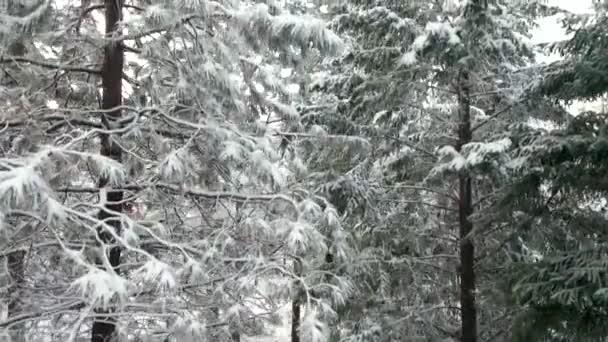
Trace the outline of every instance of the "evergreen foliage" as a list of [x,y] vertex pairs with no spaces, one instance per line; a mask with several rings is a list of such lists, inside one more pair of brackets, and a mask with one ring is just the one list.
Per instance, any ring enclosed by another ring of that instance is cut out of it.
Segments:
[[[187,0],[17,0],[0,3],[0,339],[14,341],[242,341],[340,342],[401,341],[601,341],[606,339],[606,232],[608,128],[604,109],[568,115],[566,104],[603,99],[608,89],[606,1],[596,1],[593,14],[573,15],[540,0],[349,0],[340,2]],[[560,14],[571,38],[545,47],[562,57],[547,66],[534,60],[542,48],[529,42],[537,18]]]
[[[23,25],[23,36],[2,36],[8,41],[15,40],[27,48],[2,51],[4,103],[0,184],[4,251],[23,250],[24,279],[11,278],[11,266],[7,266],[6,294],[22,298],[1,322],[3,330],[28,340],[40,340],[52,333],[51,340],[75,340],[89,333],[93,315],[111,314],[119,339],[195,341],[204,338],[226,340],[265,333],[265,322],[276,321],[276,313],[293,294],[303,290],[306,300],[302,334],[310,334],[316,342],[323,335],[318,316],[331,311],[332,304],[349,293],[348,278],[335,275],[329,287],[314,258],[306,259],[303,275],[292,271],[292,261],[318,254],[327,245],[321,231],[339,232],[342,226],[332,207],[299,186],[294,164],[281,158],[271,119],[299,120],[280,76],[281,62],[278,52],[293,60],[308,48],[322,54],[339,51],[342,41],[319,21],[274,11],[264,4],[199,1],[162,1],[125,3],[120,29],[104,37],[102,24],[111,11],[107,7],[122,4],[106,0],[106,8],[90,1],[70,2],[44,2],[48,11],[53,11],[47,21],[38,20],[40,7],[30,8],[27,14],[4,15],[3,32],[12,33],[15,25]],[[98,109],[101,93],[117,91],[106,83],[110,71],[99,62],[105,58],[123,58],[116,48],[124,45],[123,105],[118,108]],[[117,192],[119,188],[125,203],[109,203]],[[328,295],[320,299],[310,294],[322,290]],[[334,244],[342,254],[346,244]],[[113,212],[97,217],[97,210]],[[98,89],[99,76],[106,88]]]
[[[462,173],[473,174],[476,180],[475,201],[485,198],[490,204],[494,190],[506,184],[505,164],[512,145],[506,130],[517,121],[530,118],[525,88],[538,79],[528,67],[535,49],[525,41],[535,16],[552,14],[554,9],[537,2],[490,1],[487,9],[476,9],[477,1],[466,4],[418,1],[396,2],[366,2],[350,1],[335,8],[334,27],[346,37],[350,48],[341,59],[328,62],[320,71],[312,91],[316,90],[315,105],[303,108],[303,120],[312,129],[323,132],[327,137],[340,136],[330,147],[321,144],[303,147],[312,167],[318,170],[315,174],[321,192],[329,195],[334,204],[348,213],[349,224],[361,256],[357,264],[364,269],[359,277],[360,297],[349,304],[354,308],[365,307],[365,311],[347,310],[343,318],[353,337],[366,339],[368,329],[381,331],[379,339],[458,338],[458,300],[455,294],[458,247],[452,230],[458,220],[454,182]],[[471,74],[471,118],[476,140],[457,149],[458,78],[463,69]],[[492,317],[482,317],[486,337],[501,329]],[[476,234],[484,236],[484,230],[492,231],[493,227],[480,228],[492,218],[476,214]],[[483,237],[484,248],[498,248]],[[492,298],[493,294],[487,291],[481,298]],[[363,136],[371,148],[360,143]]]
[[[605,112],[581,112],[554,130],[543,130],[525,128],[514,132],[517,141],[516,156],[518,163],[514,185],[508,192],[501,205],[509,210],[517,210],[525,224],[520,224],[518,233],[525,248],[538,251],[540,258],[523,258],[510,267],[514,270],[511,280],[514,295],[523,310],[517,322],[518,341],[604,341],[607,335],[604,325],[606,306],[603,294],[606,287],[604,269],[605,234],[600,227],[606,225],[605,208],[605,193],[606,127]],[[606,2],[597,2],[595,15],[568,16],[563,23],[574,33],[573,38],[553,46],[566,58],[546,67],[546,76],[534,93],[543,95],[556,102],[569,103],[574,100],[586,100],[595,99],[606,94],[608,83],[602,80],[606,72],[599,55],[604,48],[603,37],[606,31],[605,20]]]

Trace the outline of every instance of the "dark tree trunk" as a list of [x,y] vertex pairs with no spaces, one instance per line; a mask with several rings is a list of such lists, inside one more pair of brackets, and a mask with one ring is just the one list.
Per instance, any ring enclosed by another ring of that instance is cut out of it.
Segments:
[[[473,212],[472,199],[472,189],[471,178],[469,174],[465,172],[461,172],[459,176],[459,194],[458,198],[460,250],[460,286],[461,342],[476,342],[477,336],[477,326],[475,296],[475,277],[474,268],[475,264],[474,259],[475,250],[473,241],[468,236],[473,227],[470,216]],[[470,111],[470,89],[468,72],[462,71],[459,76],[458,83],[459,124],[458,131],[458,141],[457,150],[461,151],[463,145],[471,142],[472,138]]]
[[[102,84],[103,90],[102,109],[109,111],[102,114],[102,121],[106,129],[111,129],[115,128],[121,116],[122,92],[122,83],[124,56],[124,48],[121,42],[110,42],[105,45],[102,72]],[[123,197],[122,191],[108,190],[105,210],[99,211],[98,218],[106,222],[107,226],[98,230],[99,237],[102,242],[109,244],[114,243],[112,235],[104,229],[112,229],[118,234],[121,229],[120,219],[112,212],[122,212],[123,207],[122,203]],[[108,342],[113,340],[116,334],[115,320],[111,318],[96,318],[93,324],[91,338],[91,342]],[[118,22],[122,20],[123,0],[105,0],[106,37],[111,37],[118,27]],[[102,135],[101,140],[101,154],[120,162],[122,158],[122,151],[109,135]],[[120,262],[121,249],[117,246],[113,246],[109,253],[109,262],[117,273]],[[98,187],[103,188],[108,185],[109,180],[101,178]]]
[[299,333],[300,328],[301,306],[301,300],[298,295],[298,297],[294,298],[292,302],[292,315],[291,338],[291,342],[300,342],[300,331]]
[[[10,284],[8,288],[9,299],[8,304],[8,317],[10,318],[18,315],[21,310],[21,287],[23,283],[25,274],[25,262],[24,262],[26,253],[22,249],[9,254],[7,257],[7,262]],[[19,342],[23,341],[24,335],[24,329],[23,324],[18,324],[12,328],[13,330],[10,335],[13,342]]]
[[10,280],[9,293],[10,297],[8,305],[8,313],[9,317],[15,315],[19,311],[20,303],[19,289],[22,282],[24,278],[24,265],[25,251],[19,250],[8,254],[7,259],[8,269]]
[[238,327],[234,327],[230,332],[232,341],[235,342],[241,342],[241,335]]
[[[294,297],[292,300],[292,314],[291,337],[291,342],[300,342],[300,334],[301,312],[301,304],[302,296],[301,289],[300,280],[298,279],[295,284],[295,292]],[[297,277],[300,277],[302,274],[302,268],[301,261],[295,258],[294,263],[294,272]]]

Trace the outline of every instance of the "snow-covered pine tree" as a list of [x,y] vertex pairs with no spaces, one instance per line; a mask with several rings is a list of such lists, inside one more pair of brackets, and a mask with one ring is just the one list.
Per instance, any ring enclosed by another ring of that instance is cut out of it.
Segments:
[[[1,303],[2,307],[3,319],[11,319],[21,313],[22,304],[26,302],[25,295],[22,291],[25,283],[26,251],[23,245],[14,242],[25,238],[32,233],[32,223],[13,217],[5,217],[4,209],[0,211],[7,224],[0,226],[1,245],[5,248],[0,260],[2,267],[0,271],[2,282],[3,299]],[[0,55],[7,54],[16,58],[22,58],[31,47],[32,41],[30,37],[46,25],[44,17],[50,14],[50,8],[46,2],[12,1],[2,4],[7,7],[0,10],[2,15],[0,37],[3,47],[0,51]],[[17,94],[23,98],[27,98],[28,91],[25,80],[32,75],[11,65],[4,65],[3,70],[4,75],[0,79],[0,88],[2,92],[0,99],[5,115],[19,115],[19,100],[15,101]],[[26,134],[11,134],[0,138],[0,157],[12,151],[28,150],[36,141],[37,135],[31,130]],[[14,342],[24,341],[23,325],[15,324],[11,330],[3,329],[2,338],[8,338]],[[3,64],[10,62],[0,58]]]
[[[357,268],[362,291],[349,303],[341,320],[352,337],[381,340],[412,338],[450,338],[471,341],[504,336],[509,316],[494,300],[492,285],[498,259],[492,257],[500,245],[498,237],[488,234],[497,229],[484,210],[496,195],[495,191],[505,183],[504,165],[511,142],[505,134],[512,123],[529,118],[524,88],[535,76],[527,64],[533,57],[533,48],[525,41],[535,16],[551,12],[549,8],[537,2],[504,1],[390,2],[349,1],[336,8],[335,26],[344,34],[350,49],[342,59],[333,61],[319,75],[315,105],[305,108],[303,118],[312,130],[329,138],[341,136],[342,144],[302,146],[322,192],[333,195],[333,204],[349,213],[349,230],[354,236],[361,255]],[[482,274],[477,280],[484,286],[477,286],[472,271],[476,268]],[[483,251],[474,253],[472,240],[477,242]],[[477,333],[477,309],[482,330]],[[357,206],[366,210],[355,216]],[[474,207],[479,214],[471,215]]]
[[[32,48],[22,56],[3,54],[2,63],[18,67],[39,78],[23,79],[24,96],[5,98],[16,111],[1,118],[5,136],[29,137],[28,128],[39,132],[39,140],[31,142],[27,149],[9,150],[0,157],[0,194],[3,211],[2,226],[32,222],[34,232],[19,241],[8,239],[8,246],[27,246],[26,283],[21,297],[27,300],[15,315],[0,321],[2,329],[22,326],[29,339],[74,340],[88,335],[93,341],[115,336],[120,340],[197,340],[206,335],[222,340],[261,333],[264,323],[289,296],[289,284],[296,280],[304,295],[305,315],[299,332],[312,341],[322,340],[326,329],[316,315],[331,311],[324,298],[310,295],[319,288],[340,299],[347,286],[331,286],[316,279],[325,271],[295,274],[283,256],[298,258],[325,250],[325,239],[319,229],[340,229],[332,207],[297,182],[295,164],[283,160],[278,148],[282,139],[268,125],[275,117],[298,121],[280,78],[278,54],[292,60],[306,50],[332,53],[341,43],[320,21],[280,11],[266,4],[182,0],[127,3],[108,1],[103,5],[88,1],[44,2],[54,10],[47,27],[32,37]],[[145,209],[145,216],[136,219],[123,206],[132,202]],[[107,60],[123,57],[110,53],[123,50],[125,65]],[[98,337],[91,335],[92,317],[96,322]],[[109,213],[109,221],[95,215],[100,211]],[[98,153],[99,140],[109,151]],[[97,185],[99,178],[106,180],[101,190]],[[105,89],[99,89],[100,76]],[[116,10],[122,5],[122,17]]]
[[[607,219],[605,214],[606,198],[606,109],[598,105],[598,110],[576,113],[565,124],[540,127],[524,127],[514,132],[517,180],[500,203],[500,208],[508,213],[516,212],[519,225],[518,236],[520,240],[519,262],[513,265],[508,275],[520,312],[515,328],[517,341],[604,341],[608,335],[605,324],[601,323],[606,320],[606,251],[604,227]],[[571,39],[554,44],[553,48],[565,58],[543,69],[544,80],[536,88],[538,94],[564,106],[574,100],[587,101],[598,100],[608,92],[608,66],[605,59],[608,2],[599,0],[595,5],[595,13],[584,15],[567,15],[563,26],[573,35]]]

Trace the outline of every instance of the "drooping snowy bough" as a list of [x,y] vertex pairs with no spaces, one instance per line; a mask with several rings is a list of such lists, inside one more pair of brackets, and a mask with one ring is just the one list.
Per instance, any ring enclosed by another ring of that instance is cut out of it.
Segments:
[[[342,42],[318,20],[310,20],[259,4],[207,1],[106,2],[82,1],[49,1],[45,20],[31,22],[31,29],[20,35],[21,53],[1,49],[0,58],[5,74],[0,80],[0,100],[4,109],[0,117],[0,249],[5,263],[9,255],[18,256],[22,273],[17,279],[6,263],[2,275],[4,313],[0,320],[0,331],[19,339],[42,341],[73,341],[91,338],[92,321],[108,324],[113,338],[132,341],[196,341],[206,338],[237,340],[242,336],[262,334],[266,323],[277,319],[276,311],[295,295],[306,305],[301,334],[317,342],[326,331],[319,318],[333,313],[332,304],[341,302],[348,293],[350,283],[337,275],[328,277],[323,258],[329,247],[328,237],[344,235],[336,211],[322,198],[313,195],[302,181],[305,172],[297,158],[286,159],[280,152],[281,132],[297,126],[297,94],[290,93],[280,76],[282,62],[293,61],[309,50],[327,54],[338,51]],[[125,66],[117,74],[109,75],[108,54],[119,51]],[[118,81],[122,98],[111,106],[105,100]],[[333,239],[331,246],[342,257],[347,249],[344,240]],[[122,20],[107,19],[114,6],[122,6]],[[302,265],[303,272],[293,272],[293,259]],[[121,193],[120,203],[111,203],[115,193]],[[27,14],[14,20],[29,21]],[[9,33],[2,39],[17,39]]]

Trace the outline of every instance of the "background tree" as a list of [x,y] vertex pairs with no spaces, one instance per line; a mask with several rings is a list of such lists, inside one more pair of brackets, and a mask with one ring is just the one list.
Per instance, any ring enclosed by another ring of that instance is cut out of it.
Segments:
[[[346,55],[325,65],[318,73],[314,106],[305,107],[303,117],[311,130],[335,142],[329,146],[302,145],[319,187],[337,207],[347,212],[349,232],[353,235],[360,256],[355,264],[361,293],[350,302],[342,319],[351,336],[383,339],[416,337],[494,340],[506,333],[510,314],[504,312],[502,303],[489,301],[497,268],[493,256],[501,247],[501,235],[487,234],[501,230],[484,211],[507,180],[502,171],[511,143],[505,134],[513,124],[535,115],[526,99],[525,84],[535,79],[530,65],[535,49],[523,40],[537,16],[553,13],[554,9],[536,2],[523,3],[506,1],[470,2],[466,5],[449,2],[352,2],[335,8],[334,25],[350,45]],[[477,306],[481,312],[482,335],[476,334]],[[474,270],[478,273],[479,288],[475,291]],[[473,293],[477,293],[483,304],[474,304]],[[481,251],[473,252],[473,240]],[[461,296],[454,290],[462,285]],[[473,208],[483,214],[473,215]]]
[[[600,341],[606,338],[606,331],[600,322],[605,314],[604,236],[601,228],[605,223],[604,207],[606,202],[604,185],[605,143],[605,111],[591,112],[578,113],[553,129],[523,127],[514,134],[517,147],[515,157],[521,162],[516,170],[517,181],[500,204],[500,209],[518,213],[519,220],[525,222],[517,232],[523,245],[508,277],[521,310],[517,326],[519,340],[536,341]],[[537,86],[535,94],[555,101],[558,106],[577,100],[594,100],[603,96],[607,90],[605,81],[608,70],[602,54],[606,46],[606,1],[600,1],[595,4],[595,13],[588,15],[568,15],[564,21],[565,28],[573,35],[571,39],[551,46],[565,58],[544,68],[545,79]]]

